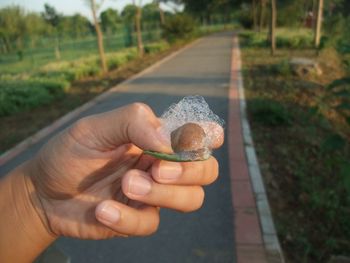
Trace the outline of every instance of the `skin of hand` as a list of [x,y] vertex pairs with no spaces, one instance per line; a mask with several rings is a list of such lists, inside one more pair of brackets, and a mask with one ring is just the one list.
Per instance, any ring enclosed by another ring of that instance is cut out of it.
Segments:
[[[202,162],[176,163],[159,160],[141,153],[143,149],[165,152],[171,152],[169,140],[161,135],[160,121],[146,104],[135,103],[112,111],[83,118],[50,140],[33,159],[24,164],[15,174],[9,175],[9,179],[18,178],[23,185],[28,198],[25,202],[26,210],[30,211],[30,217],[37,217],[30,222],[41,229],[35,233],[44,232],[49,243],[59,236],[65,236],[84,239],[103,239],[115,237],[148,235],[156,232],[159,222],[159,208],[163,207],[185,212],[193,211],[200,208],[204,199],[204,192],[202,187],[215,181],[218,175],[218,163],[214,157]],[[221,146],[223,142],[223,129],[219,127],[222,137],[214,143],[213,148]],[[17,210],[24,209],[16,202]]]

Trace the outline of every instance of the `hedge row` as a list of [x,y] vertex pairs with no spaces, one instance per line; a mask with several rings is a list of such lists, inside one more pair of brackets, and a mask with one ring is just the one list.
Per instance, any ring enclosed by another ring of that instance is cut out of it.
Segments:
[[69,89],[69,82],[59,79],[38,78],[28,79],[19,79],[3,78],[0,82],[0,116],[4,116],[12,114],[21,111],[26,110],[42,105],[47,104],[56,99],[63,96],[65,92]]
[[[29,76],[24,76],[20,75],[14,76],[0,76],[0,117],[10,115],[14,113],[30,109],[42,105],[47,104],[63,96],[69,89],[71,82],[82,79],[89,76],[97,76],[101,73],[99,57],[95,55],[72,61],[53,62],[46,65],[36,72]],[[119,52],[106,54],[107,65],[109,70],[115,69],[132,60],[137,57],[137,52],[136,48],[129,48]],[[145,45],[145,52],[150,54],[162,51],[170,47],[167,42],[163,41]]]

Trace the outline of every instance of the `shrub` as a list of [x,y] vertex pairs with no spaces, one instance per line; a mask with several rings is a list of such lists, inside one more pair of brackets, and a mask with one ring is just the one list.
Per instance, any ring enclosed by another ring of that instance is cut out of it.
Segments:
[[162,41],[160,42],[159,42],[148,44],[145,47],[145,53],[151,54],[154,53],[160,52],[165,50],[169,48],[169,44],[167,42],[163,41]]
[[291,76],[292,72],[292,70],[289,62],[288,59],[284,59],[279,63],[271,66],[271,70],[273,74],[274,73],[282,76],[287,77]]
[[290,126],[292,118],[290,114],[285,107],[281,104],[279,102],[267,99],[257,99],[249,102],[250,111],[254,122],[258,122],[264,125],[269,126]]
[[253,21],[251,13],[251,8],[247,6],[242,6],[241,9],[238,10],[233,13],[233,17],[235,21],[236,19],[240,25],[244,28],[246,29],[250,29],[253,28]]
[[135,48],[131,48],[120,52],[107,54],[106,56],[108,69],[113,69],[117,68],[131,60],[137,57],[137,51]]
[[101,71],[99,67],[99,59],[95,55],[90,57],[81,59],[69,62],[70,61],[60,62],[56,62],[50,63],[46,65],[36,74],[34,76],[42,77],[47,78],[53,78],[57,79],[58,78],[63,79],[70,82],[81,79],[87,76],[92,76],[100,74]]
[[65,92],[69,89],[69,83],[65,81],[61,80],[48,79],[42,78],[37,78],[33,79],[3,79],[0,84],[0,116],[10,115],[17,112],[29,109],[45,104],[50,103],[52,100],[63,96]]
[[166,22],[162,27],[163,31],[163,35],[169,42],[173,42],[177,40],[186,39],[188,39],[192,37],[195,31],[195,22],[191,16],[184,14],[178,14],[176,15],[168,18]]

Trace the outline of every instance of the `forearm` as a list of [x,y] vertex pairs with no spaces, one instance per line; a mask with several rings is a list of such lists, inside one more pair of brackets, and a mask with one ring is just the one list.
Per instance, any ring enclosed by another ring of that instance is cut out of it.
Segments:
[[45,227],[38,214],[40,204],[34,201],[35,197],[35,193],[34,188],[30,180],[25,173],[25,166],[20,166],[0,181],[0,262],[32,262],[55,238]]

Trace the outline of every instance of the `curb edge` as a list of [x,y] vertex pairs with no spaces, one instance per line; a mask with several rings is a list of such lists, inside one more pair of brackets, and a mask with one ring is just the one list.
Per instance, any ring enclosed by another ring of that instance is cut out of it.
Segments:
[[[238,93],[240,104],[240,113],[244,145],[248,164],[248,168],[255,196],[263,238],[265,248],[268,255],[269,261],[285,263],[283,252],[281,248],[273,220],[270,207],[260,169],[259,163],[257,158],[253,140],[251,134],[250,126],[247,117],[246,104],[242,73],[241,68],[241,59],[238,59],[236,63],[239,65],[238,80]],[[239,47],[239,41],[238,36],[234,36],[234,44],[239,58],[241,58],[241,53]]]

